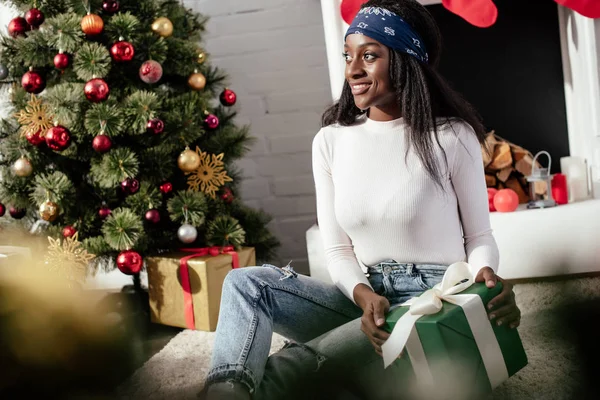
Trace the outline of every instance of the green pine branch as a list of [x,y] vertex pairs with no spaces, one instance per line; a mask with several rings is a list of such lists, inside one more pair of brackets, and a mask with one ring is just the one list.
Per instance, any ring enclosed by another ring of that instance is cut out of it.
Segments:
[[65,174],[59,171],[55,171],[49,174],[37,174],[34,180],[34,188],[30,195],[30,198],[33,204],[39,205],[46,201],[51,201],[57,203],[64,210],[74,203],[75,197],[75,189],[73,184]]
[[104,223],[102,227],[102,231],[104,239],[109,246],[115,250],[121,251],[134,248],[139,238],[143,231],[143,224],[141,218],[128,208],[119,208],[114,210]]
[[51,48],[47,42],[45,32],[38,30],[34,30],[29,32],[28,32],[26,37],[18,37],[14,42],[16,49],[15,57],[12,61],[27,67],[44,67],[50,63],[56,52]]
[[128,148],[118,148],[112,150],[101,157],[92,160],[91,177],[99,187],[108,189],[117,187],[121,182],[127,178],[133,178],[138,174],[139,168],[139,163],[136,154]]
[[207,207],[205,195],[203,193],[187,190],[187,191],[178,191],[175,196],[168,201],[167,206],[171,220],[180,224],[187,223],[192,225],[198,227],[204,224]]
[[141,182],[139,191],[136,193],[127,197],[126,202],[127,206],[138,215],[144,215],[144,213],[150,209],[159,207],[162,202],[162,195],[156,187],[145,181]]
[[147,60],[153,60],[163,64],[167,58],[169,46],[166,40],[162,37],[156,37],[156,35],[150,32],[141,34],[137,39],[135,50],[140,59]]
[[219,215],[212,221],[210,221],[207,227],[206,237],[206,241],[209,246],[224,246],[231,245],[238,249],[245,243],[245,232],[237,219],[227,215]]
[[97,236],[85,238],[82,242],[82,247],[87,251],[92,254],[99,256],[107,254],[115,251],[111,246],[110,247],[103,236]]
[[115,102],[105,102],[92,105],[85,115],[85,125],[86,131],[89,135],[94,136],[98,135],[102,131],[110,137],[114,137],[120,135],[124,129],[124,118],[121,110]]
[[109,52],[105,47],[98,43],[92,42],[85,42],[75,55],[73,62],[73,68],[80,80],[88,81],[94,78],[103,78],[110,72],[112,61]]
[[49,31],[48,38],[48,44],[52,49],[61,50],[66,53],[72,54],[79,50],[84,42],[85,36],[81,28],[81,16],[74,13],[57,14],[55,17],[47,18],[44,27]]
[[112,43],[116,42],[120,40],[124,40],[132,42],[137,35],[138,31],[141,27],[140,22],[137,17],[133,15],[128,11],[126,12],[119,12],[109,19],[104,29],[106,34]]
[[257,140],[250,135],[250,130],[249,126],[238,127],[230,125],[219,130],[218,133],[210,135],[204,144],[204,150],[214,154],[225,153],[225,160],[229,161],[241,158],[248,153],[251,149],[252,144]]
[[142,151],[140,170],[147,172],[140,175],[140,179],[151,182],[156,185],[161,183],[169,179],[174,174],[177,169],[175,159],[171,160],[170,159],[172,152],[177,149],[167,146],[163,146],[159,146],[148,148]]
[[149,91],[141,90],[133,93],[125,99],[124,104],[125,122],[127,127],[127,132],[134,135],[145,134],[148,121],[158,114],[161,105],[161,101],[155,93]]

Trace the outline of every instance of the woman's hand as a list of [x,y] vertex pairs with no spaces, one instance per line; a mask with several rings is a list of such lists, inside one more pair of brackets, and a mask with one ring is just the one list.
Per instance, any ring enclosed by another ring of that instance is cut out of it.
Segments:
[[390,334],[381,328],[385,323],[385,316],[389,310],[390,306],[388,299],[373,292],[371,288],[363,284],[360,284],[355,287],[353,295],[356,302],[363,311],[363,315],[361,319],[361,329],[369,339],[377,352],[382,357],[382,352],[381,347],[385,341],[389,338]]
[[495,320],[497,325],[507,325],[514,328],[518,327],[520,323],[521,313],[515,302],[515,295],[513,291],[513,285],[496,275],[490,267],[485,267],[480,270],[474,282],[485,282],[488,288],[493,288],[499,280],[502,284],[502,292],[488,302],[488,312],[490,320]]

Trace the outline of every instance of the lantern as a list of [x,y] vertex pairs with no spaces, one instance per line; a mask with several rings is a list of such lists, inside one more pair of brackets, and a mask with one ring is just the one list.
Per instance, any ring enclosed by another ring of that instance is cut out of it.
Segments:
[[[550,172],[551,168],[551,158],[549,153],[545,151],[540,151],[534,156],[531,175],[526,177],[526,179],[529,184],[529,192],[530,200],[526,208],[543,208],[556,206],[556,203],[552,196],[552,176]],[[537,168],[537,158],[542,154],[546,155],[548,159],[548,168]]]

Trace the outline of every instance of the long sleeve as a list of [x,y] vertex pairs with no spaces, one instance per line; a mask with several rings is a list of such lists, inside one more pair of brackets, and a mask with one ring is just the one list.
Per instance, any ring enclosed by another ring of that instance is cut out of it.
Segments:
[[492,233],[490,224],[487,193],[480,145],[471,127],[466,124],[460,124],[461,128],[457,137],[451,173],[451,179],[457,197],[467,259],[473,270],[472,272],[475,276],[481,268],[488,266],[497,272],[499,261],[499,254],[497,245]]
[[351,240],[339,224],[335,214],[335,193],[331,167],[331,156],[325,138],[325,133],[323,129],[313,139],[312,154],[313,172],[316,190],[317,212],[318,223],[323,240],[328,270],[333,281],[336,285],[348,298],[354,302],[353,293],[355,286],[361,283],[371,287],[357,260]]

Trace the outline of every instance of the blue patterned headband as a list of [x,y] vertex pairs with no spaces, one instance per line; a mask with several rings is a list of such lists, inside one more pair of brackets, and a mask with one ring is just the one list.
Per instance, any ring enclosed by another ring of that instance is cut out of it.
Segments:
[[386,9],[378,7],[364,7],[359,11],[346,33],[345,38],[351,34],[364,34],[391,48],[413,56],[419,60],[427,63],[429,58],[423,41],[420,36],[406,21],[396,14]]

